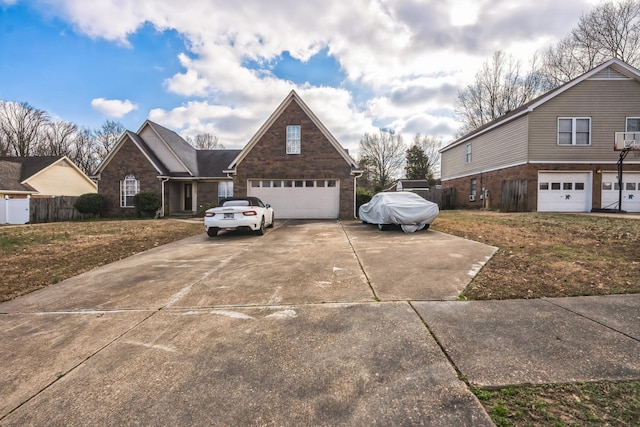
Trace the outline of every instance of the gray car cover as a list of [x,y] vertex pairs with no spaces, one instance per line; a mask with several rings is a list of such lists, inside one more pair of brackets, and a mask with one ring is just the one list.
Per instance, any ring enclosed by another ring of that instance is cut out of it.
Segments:
[[407,192],[379,192],[369,202],[362,205],[359,209],[359,218],[363,221],[374,224],[399,224],[404,232],[412,232],[420,230],[424,228],[426,224],[431,224],[440,212],[437,204],[426,200],[415,193]]

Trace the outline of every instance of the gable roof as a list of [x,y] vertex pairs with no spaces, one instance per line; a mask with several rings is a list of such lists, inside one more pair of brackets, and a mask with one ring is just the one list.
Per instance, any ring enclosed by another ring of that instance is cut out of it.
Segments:
[[[137,132],[125,131],[118,141],[103,160],[93,174],[98,176],[110,162],[127,140],[129,140],[134,143],[160,175],[165,176],[197,176],[197,160],[196,149],[187,142],[175,132],[149,120],[146,120]],[[149,127],[165,147],[168,151],[162,152],[155,151],[140,135],[145,128]],[[186,173],[172,173],[167,165],[172,160],[167,158],[167,152],[172,154],[177,161],[189,172]]]
[[149,120],[146,120],[137,133],[139,135],[145,126],[149,126],[159,137],[174,154],[176,157],[193,176],[197,175],[197,167],[196,148],[187,142],[175,132],[156,123]]
[[[94,174],[99,175],[115,156],[118,151],[126,141],[131,141],[140,151],[157,172],[159,177],[184,178],[229,178],[223,171],[232,159],[239,154],[241,150],[197,150],[176,133],[156,123],[147,120],[140,128],[138,132],[125,131],[118,141],[99,166]],[[189,172],[172,172],[161,157],[162,153],[157,152],[139,135],[146,127],[150,128]]]
[[640,71],[634,68],[622,61],[614,58],[607,61],[578,77],[556,88],[551,90],[527,103],[477,128],[457,139],[448,145],[438,151],[442,153],[463,143],[474,137],[480,135],[533,111],[540,106],[577,85],[585,80],[592,78],[596,79],[598,74],[605,71],[610,68],[624,77],[640,81]]
[[38,175],[44,172],[49,168],[60,163],[66,163],[76,170],[84,179],[95,186],[95,182],[93,181],[69,159],[65,156],[42,156],[38,157],[0,157],[0,190],[19,192],[37,193],[36,189],[29,185],[28,181]]
[[229,164],[224,173],[235,173],[235,169],[244,159],[269,129],[292,102],[295,102],[311,120],[335,149],[352,169],[352,173],[359,172],[356,162],[352,159],[348,153],[304,102],[293,89],[255,134],[241,151]]

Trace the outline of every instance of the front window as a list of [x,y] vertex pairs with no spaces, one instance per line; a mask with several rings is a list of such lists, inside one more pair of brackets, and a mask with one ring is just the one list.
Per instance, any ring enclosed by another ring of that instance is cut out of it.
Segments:
[[470,197],[471,195],[473,199],[475,199],[477,192],[477,180],[475,179],[471,179],[470,192]]
[[218,205],[220,205],[221,201],[226,198],[233,197],[233,182],[231,181],[223,181],[218,183]]
[[558,145],[591,145],[591,118],[558,118]]
[[133,199],[135,195],[139,193],[140,191],[139,181],[132,175],[127,175],[124,180],[120,181],[120,193],[121,197],[120,206],[123,207],[134,207]]
[[301,154],[301,125],[291,125],[286,127],[286,154]]
[[465,163],[471,163],[471,143],[467,143],[469,144],[466,144],[465,153]]

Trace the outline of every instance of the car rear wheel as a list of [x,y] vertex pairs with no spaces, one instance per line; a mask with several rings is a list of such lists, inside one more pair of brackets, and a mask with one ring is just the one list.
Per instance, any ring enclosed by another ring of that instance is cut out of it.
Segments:
[[211,227],[207,229],[207,233],[209,237],[216,237],[218,233],[218,228],[212,227]]
[[265,222],[264,215],[261,220],[261,222],[260,227],[256,230],[256,234],[259,235],[264,235],[265,231]]

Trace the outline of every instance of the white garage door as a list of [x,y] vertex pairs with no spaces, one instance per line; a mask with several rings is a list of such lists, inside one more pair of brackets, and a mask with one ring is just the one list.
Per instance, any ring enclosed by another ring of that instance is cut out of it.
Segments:
[[538,206],[537,210],[541,212],[591,212],[592,184],[591,172],[541,172],[538,173]]
[[[640,173],[636,172],[623,172],[622,201],[622,210],[629,212],[640,212]],[[602,190],[601,207],[604,209],[618,209],[619,194],[618,172],[603,172],[602,177]]]
[[273,207],[276,218],[289,219],[335,219],[339,217],[339,204],[340,192],[338,180],[248,180],[248,195],[260,198],[264,203],[268,203]]

